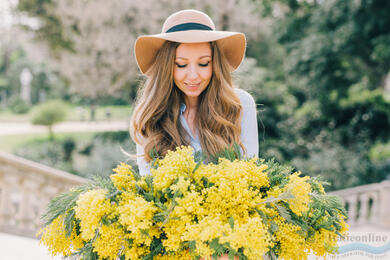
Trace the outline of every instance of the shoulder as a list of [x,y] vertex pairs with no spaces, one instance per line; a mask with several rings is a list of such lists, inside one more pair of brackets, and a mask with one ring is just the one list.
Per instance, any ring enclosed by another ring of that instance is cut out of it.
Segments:
[[255,102],[254,99],[251,94],[250,94],[246,91],[242,89],[236,88],[235,87],[235,91],[240,100],[242,106],[255,106]]

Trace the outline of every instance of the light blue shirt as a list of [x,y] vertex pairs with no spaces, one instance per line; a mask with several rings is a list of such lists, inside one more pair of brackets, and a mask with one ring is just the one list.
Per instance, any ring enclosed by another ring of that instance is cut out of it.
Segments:
[[[242,106],[242,110],[241,133],[241,140],[246,150],[246,154],[245,157],[258,157],[258,137],[257,118],[256,105],[253,98],[249,93],[244,90],[236,88],[235,90],[240,100]],[[186,109],[186,105],[182,102],[180,109],[180,121],[182,125],[187,132],[190,139],[190,145],[193,147],[195,151],[201,151],[200,141],[198,137],[198,133],[196,129],[196,136],[193,135],[185,118],[183,114]],[[137,162],[139,169],[140,175],[145,175],[150,174],[150,167],[144,158],[144,150],[142,145],[136,144],[137,156]],[[242,148],[241,151],[242,154]]]

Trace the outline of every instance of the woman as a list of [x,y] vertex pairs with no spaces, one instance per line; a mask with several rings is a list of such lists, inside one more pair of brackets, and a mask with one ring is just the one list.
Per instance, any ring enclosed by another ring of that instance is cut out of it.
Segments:
[[245,36],[241,33],[215,30],[215,26],[210,17],[201,12],[193,10],[184,10],[173,14],[167,18],[160,34],[139,37],[135,44],[135,56],[141,72],[147,76],[147,80],[139,94],[131,120],[131,135],[137,146],[137,161],[141,175],[149,174],[150,170],[148,163],[151,159],[150,155],[152,151],[164,156],[168,150],[174,150],[177,146],[190,145],[197,151],[201,150],[207,155],[213,155],[236,142],[240,147],[243,155],[250,157],[258,155],[258,135],[255,103],[252,97],[243,90],[233,87],[232,83],[231,74],[240,64],[244,56],[246,43]]

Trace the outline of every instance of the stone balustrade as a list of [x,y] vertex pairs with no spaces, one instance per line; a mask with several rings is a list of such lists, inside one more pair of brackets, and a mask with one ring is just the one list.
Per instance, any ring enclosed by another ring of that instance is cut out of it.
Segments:
[[43,224],[40,217],[44,212],[49,201],[59,193],[67,191],[72,187],[85,183],[87,180],[78,176],[62,171],[9,154],[0,151],[0,232],[9,233],[29,237],[35,237],[36,233]]
[[390,228],[390,180],[386,180],[379,183],[369,184],[345,189],[332,192],[329,194],[337,195],[341,197],[345,204],[345,206],[348,212],[348,223],[351,227],[369,224]]

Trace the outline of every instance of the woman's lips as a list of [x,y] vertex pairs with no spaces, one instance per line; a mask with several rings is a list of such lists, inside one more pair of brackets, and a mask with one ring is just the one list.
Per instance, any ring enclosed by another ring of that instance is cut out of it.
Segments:
[[196,84],[186,84],[187,87],[191,89],[194,89],[199,87],[200,85],[200,83]]

